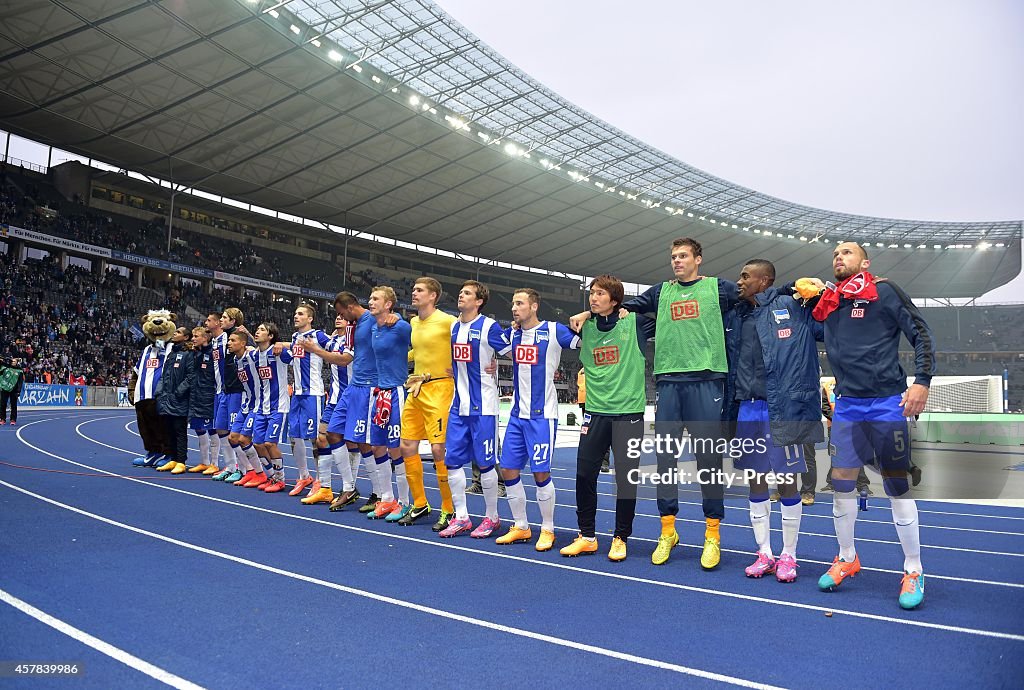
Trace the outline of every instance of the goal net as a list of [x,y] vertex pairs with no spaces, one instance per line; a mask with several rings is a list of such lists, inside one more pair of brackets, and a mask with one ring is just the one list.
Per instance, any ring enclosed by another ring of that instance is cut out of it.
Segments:
[[[927,412],[1003,413],[1003,381],[1000,375],[979,375],[977,376],[937,376],[932,378],[927,404],[925,408]],[[908,381],[908,385],[913,383],[912,376]]]

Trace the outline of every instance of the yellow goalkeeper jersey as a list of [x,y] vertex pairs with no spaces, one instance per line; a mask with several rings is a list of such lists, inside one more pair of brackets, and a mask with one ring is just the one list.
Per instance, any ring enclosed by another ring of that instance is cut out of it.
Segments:
[[416,316],[411,319],[412,332],[411,336],[412,348],[409,354],[409,360],[414,362],[414,374],[430,374],[432,378],[442,378],[448,376],[447,370],[452,367],[451,331],[456,317],[436,309],[425,321]]

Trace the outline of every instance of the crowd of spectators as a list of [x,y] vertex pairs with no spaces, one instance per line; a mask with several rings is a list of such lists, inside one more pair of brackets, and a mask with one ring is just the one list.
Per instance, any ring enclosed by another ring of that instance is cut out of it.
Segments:
[[[136,289],[114,268],[101,277],[75,265],[63,270],[54,260],[29,260],[17,267],[9,256],[0,255],[4,278],[0,283],[0,355],[20,356],[26,366],[26,381],[62,381],[83,376],[91,383],[121,384],[127,380],[127,367],[135,357],[135,336],[130,329],[143,309]],[[401,303],[409,304],[415,275],[400,279],[369,268],[349,272],[343,281],[330,264],[252,245],[249,237],[239,233],[237,240],[224,240],[175,226],[168,251],[165,219],[146,221],[96,212],[79,203],[63,202],[52,188],[18,178],[19,187],[6,179],[0,180],[0,222],[97,245],[207,269],[331,291],[344,287],[362,295],[377,285],[392,285]],[[941,372],[945,375],[1011,372],[1011,406],[1018,399],[1024,372],[1024,323],[1019,305],[979,307],[932,307],[921,310],[937,337]],[[208,295],[200,282],[184,277],[152,286],[151,307],[166,307],[179,313],[183,322],[207,311],[237,304],[248,314],[274,320],[287,331],[293,306],[288,298],[274,302],[264,291],[245,290],[241,299],[235,289],[217,288]],[[575,401],[575,375],[580,363],[570,354],[554,376],[563,403]],[[508,316],[501,306],[508,296],[493,292],[488,311],[506,324]],[[455,309],[458,285],[445,283],[441,308],[453,313]],[[501,380],[511,380],[510,366],[499,370]],[[562,318],[564,314],[547,312],[542,318]],[[904,352],[905,366],[912,366],[912,355]],[[407,309],[400,310],[404,317],[412,316]]]
[[79,381],[96,385],[126,385],[128,378],[130,362],[134,362],[135,338],[130,330],[132,320],[115,297],[124,295],[128,287],[126,280],[113,270],[98,278],[80,267],[70,266],[65,270],[52,260],[28,260],[19,267],[6,254],[0,256],[3,277],[0,294],[0,356],[18,362],[25,372],[25,382],[65,383]]

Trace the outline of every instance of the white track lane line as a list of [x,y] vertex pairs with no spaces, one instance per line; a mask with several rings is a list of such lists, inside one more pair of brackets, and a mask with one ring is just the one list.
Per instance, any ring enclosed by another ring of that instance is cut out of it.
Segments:
[[[965,517],[1024,521],[1024,517],[966,513],[954,511],[942,511],[919,508],[919,513]],[[964,528],[928,525],[921,525],[921,527],[962,531],[975,531],[981,533],[994,533],[1024,536],[1024,533],[1014,532],[993,532],[989,530],[976,530],[969,528]],[[572,479],[575,475],[566,470],[556,469],[551,474],[561,473],[560,478]],[[138,437],[138,432],[128,428],[133,425],[137,426],[137,420],[130,420],[125,426],[125,430]],[[831,516],[804,513],[805,517],[833,520]],[[873,510],[891,511],[891,506],[883,504],[874,506]],[[680,505],[688,505],[701,506],[702,502],[679,500]],[[833,505],[832,501],[816,499],[815,505]],[[280,446],[283,455],[292,455],[286,444]],[[728,494],[726,498],[745,499],[747,495]],[[609,481],[599,477],[599,483],[614,486],[614,480]],[[680,493],[700,493],[699,490],[680,489]],[[891,524],[891,521],[875,521],[862,519],[860,520],[882,524]],[[638,497],[638,501],[656,501],[656,498]],[[731,509],[742,510],[750,510],[741,506],[730,506]],[[872,497],[873,502],[881,501],[883,497]],[[608,496],[613,494],[599,494]]]
[[[0,600],[34,619],[83,644],[145,675],[172,687],[184,690],[203,690],[201,686],[154,665],[52,616],[0,588]],[[22,491],[19,487],[0,482],[16,490]],[[37,498],[43,498],[24,491]],[[15,634],[13,630],[6,634]],[[42,499],[55,504],[48,499]]]
[[[114,520],[40,495],[1,480],[0,485],[54,506],[100,522],[193,551],[255,569],[386,604],[494,631],[498,631],[519,637],[641,665],[748,688],[772,688],[776,687],[736,677],[599,647],[584,643],[455,613],[301,574],[187,542]],[[193,684],[181,687],[197,688]],[[158,679],[170,684],[169,680]]]
[[[1005,552],[923,543],[920,548],[999,556],[1024,558],[1024,552]],[[858,537],[858,541],[865,542],[900,546],[899,541],[862,537]],[[835,540],[835,535],[801,530],[799,534],[803,536]],[[752,531],[753,527],[748,524],[722,522],[723,527]],[[677,522],[705,525],[704,519],[684,518],[676,516]],[[82,435],[89,440],[123,452],[135,454],[135,451],[130,451],[105,444]],[[637,511],[636,517],[653,518],[660,518],[660,516]],[[862,520],[858,518],[858,522],[868,522],[886,525],[892,525],[892,521],[878,521]],[[554,506],[572,510],[576,509],[575,505],[556,503]],[[597,508],[598,512],[614,513],[615,509]],[[749,512],[749,508],[730,506],[730,509],[743,510]],[[781,528],[770,527],[770,532],[781,533]],[[1003,533],[1012,536],[1024,536],[1014,533]],[[84,422],[101,421],[98,419],[91,419]],[[613,494],[599,494],[613,497]],[[980,533],[986,533],[986,530],[979,530]]]
[[[965,583],[1024,589],[1024,584],[944,575],[928,572],[929,578]],[[76,433],[85,440],[123,453],[134,454],[133,451],[108,444],[88,436],[81,432],[80,427],[87,423],[101,420],[93,419],[76,426]],[[863,566],[862,570],[881,573],[902,575],[904,571]],[[832,562],[820,561],[801,557],[801,563],[812,563],[829,566]],[[750,555],[750,551],[722,548],[723,552],[745,555]],[[654,543],[658,540],[634,536],[630,536],[630,540]],[[987,552],[974,549],[957,549],[977,553],[982,553],[998,555],[1004,555],[1004,552]],[[861,540],[879,543],[899,544],[899,542],[861,538]],[[800,535],[815,536],[824,536],[834,540],[834,535],[820,535],[801,531]],[[680,546],[699,550],[703,546],[681,543]],[[577,528],[555,525],[557,529],[571,532]],[[722,523],[726,526],[753,529],[748,525],[734,525],[730,523]],[[654,518],[659,516],[641,513],[636,513],[638,517]],[[599,512],[615,513],[613,509],[597,508]],[[697,523],[704,525],[704,521],[680,519],[680,521]],[[438,487],[425,486],[425,489],[435,492],[440,492]],[[607,532],[597,532],[597,536],[614,536]],[[564,504],[555,504],[568,508],[575,510],[575,506]],[[780,528],[770,528],[774,532],[781,532]],[[535,500],[527,499],[527,503],[536,504]],[[293,466],[284,465],[287,469],[297,469]],[[891,522],[879,522],[878,524],[891,525]],[[484,517],[479,514],[470,514],[474,517]],[[369,480],[363,475],[359,475],[363,478]],[[1008,554],[1014,557],[1018,554]],[[944,547],[952,549],[957,547]]]
[[[506,553],[491,552],[444,542],[439,539],[425,540],[393,532],[386,532],[269,509],[196,493],[132,477],[120,475],[68,459],[38,447],[22,438],[20,428],[17,435],[20,442],[36,451],[67,463],[143,485],[214,502],[287,518],[390,539],[413,542],[435,548],[447,548],[488,557],[509,559],[521,562],[599,577],[604,577],[690,592],[799,609],[819,613],[831,612],[838,615],[916,627],[1024,642],[1023,635],[919,621],[863,612],[774,599],[657,580],[604,571],[591,570],[562,563],[538,560]],[[110,446],[122,452],[135,453]],[[108,445],[94,441],[100,445]]]

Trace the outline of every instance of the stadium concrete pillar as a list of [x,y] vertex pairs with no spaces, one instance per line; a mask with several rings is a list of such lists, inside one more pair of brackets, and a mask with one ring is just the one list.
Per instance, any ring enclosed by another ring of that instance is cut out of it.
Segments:
[[103,259],[92,259],[92,274],[98,279],[102,279],[107,268],[107,262]]
[[202,283],[203,289],[205,295],[211,295],[213,292],[213,279],[202,279]]
[[143,277],[145,268],[142,266],[136,266],[131,269],[133,283],[136,288],[143,288]]
[[234,290],[236,297],[241,300],[244,296],[245,289],[243,285],[237,285]]
[[57,254],[58,259],[59,257],[60,265],[62,270],[66,270],[69,264],[69,256],[67,252],[63,250],[59,250]]
[[19,266],[24,262],[26,251],[25,241],[9,238],[4,241],[6,241],[8,248],[7,252],[9,257],[14,260],[14,265]]

